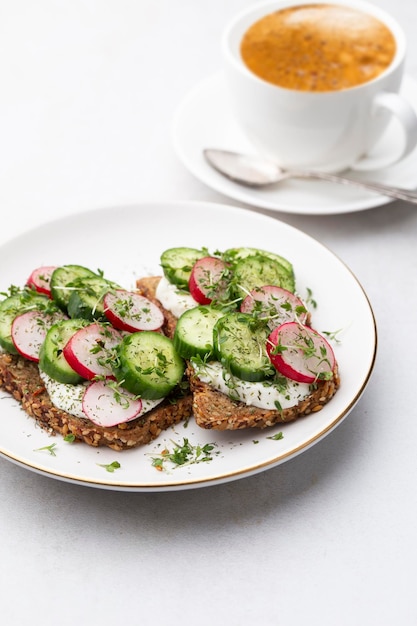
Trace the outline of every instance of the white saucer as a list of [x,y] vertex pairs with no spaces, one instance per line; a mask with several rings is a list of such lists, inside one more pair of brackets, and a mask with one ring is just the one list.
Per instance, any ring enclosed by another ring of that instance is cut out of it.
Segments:
[[[291,180],[264,189],[251,189],[230,181],[211,168],[204,159],[202,152],[204,148],[220,148],[244,152],[253,154],[254,150],[239,128],[233,117],[229,103],[224,75],[220,72],[198,84],[188,95],[177,110],[173,125],[173,136],[174,146],[178,156],[190,172],[205,184],[228,197],[257,207],[290,213],[323,215],[328,214],[345,213],[368,209],[388,203],[390,199],[374,193],[350,187],[318,181]],[[408,189],[417,188],[417,149],[412,154],[398,164],[371,172],[348,171],[350,177],[365,180],[371,180]],[[396,123],[392,122],[372,155],[376,159],[398,149],[401,141],[400,132]],[[417,109],[417,83],[407,75],[403,84],[403,92]]]

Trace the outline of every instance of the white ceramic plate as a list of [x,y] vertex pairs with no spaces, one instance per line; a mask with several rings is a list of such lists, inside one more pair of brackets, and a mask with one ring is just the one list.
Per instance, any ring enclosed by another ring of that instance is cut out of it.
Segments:
[[[339,214],[369,209],[391,202],[388,198],[368,191],[321,181],[290,180],[262,189],[253,189],[245,187],[227,179],[211,168],[202,155],[203,148],[222,148],[254,155],[254,149],[236,123],[229,102],[224,74],[220,72],[199,83],[187,96],[177,110],[173,124],[173,142],[177,154],[187,169],[197,178],[208,186],[230,198],[254,206],[288,213],[316,215]],[[345,173],[351,177],[360,180],[369,180],[413,190],[417,187],[417,149],[399,164],[369,172],[351,171]],[[390,125],[371,156],[374,163],[381,163],[387,155],[399,153],[402,140],[400,126],[394,121]],[[403,91],[417,110],[417,83],[409,77],[405,77]]]
[[[376,350],[376,331],[373,313],[363,289],[347,267],[325,247],[305,234],[275,219],[238,208],[205,203],[166,203],[93,211],[55,221],[31,231],[0,247],[0,265],[3,269],[0,281],[0,291],[5,291],[11,284],[22,285],[35,266],[74,263],[104,270],[106,276],[131,288],[138,276],[160,273],[159,256],[165,248],[177,246],[207,247],[212,251],[237,246],[254,246],[278,252],[293,262],[300,294],[305,296],[309,288],[318,304],[313,323],[320,332],[342,330],[335,352],[339,362],[342,384],[332,401],[319,413],[270,430],[221,433],[202,430],[191,419],[187,426],[181,425],[169,430],[145,447],[117,453],[109,449],[96,449],[83,444],[68,444],[59,436],[50,436],[36,425],[5,392],[1,390],[0,453],[6,458],[36,472],[58,479],[91,486],[126,491],[157,491],[193,488],[233,480],[271,468],[297,455],[322,439],[345,418],[363,393],[373,368]],[[215,444],[213,461],[156,471],[151,459],[166,447],[172,450],[172,440],[182,445],[184,437],[193,445]],[[103,466],[118,461],[121,467],[110,473]],[[267,438],[281,431],[284,436],[279,441]],[[53,456],[47,448],[54,443]]]

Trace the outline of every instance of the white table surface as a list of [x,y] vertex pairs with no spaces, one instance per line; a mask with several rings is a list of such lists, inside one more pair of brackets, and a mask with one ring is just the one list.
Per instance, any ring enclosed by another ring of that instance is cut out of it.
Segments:
[[[120,624],[200,624],[312,626],[409,626],[417,624],[416,580],[417,546],[417,411],[415,407],[416,339],[417,210],[397,201],[372,210],[336,216],[310,217],[270,213],[322,241],[349,265],[369,295],[379,327],[379,349],[374,374],[363,398],[345,421],[321,443],[279,467],[233,483],[174,493],[121,493],[73,485],[42,476],[0,458],[0,619],[3,626],[95,624],[105,626]],[[221,68],[220,36],[227,19],[250,2],[244,0],[74,0],[65,2],[57,0],[3,0],[0,5],[0,171],[1,243],[31,227],[61,215],[152,200],[201,200],[239,205],[196,181],[176,157],[171,141],[172,116],[180,102],[197,81]],[[417,79],[417,10],[410,0],[379,0],[402,24],[409,38],[408,73]]]

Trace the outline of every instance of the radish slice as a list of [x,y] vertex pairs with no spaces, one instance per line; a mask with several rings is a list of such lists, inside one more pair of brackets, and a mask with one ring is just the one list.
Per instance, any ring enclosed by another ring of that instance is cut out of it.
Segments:
[[142,401],[131,393],[114,385],[101,381],[93,381],[87,388],[83,395],[82,406],[83,411],[87,418],[97,425],[104,427],[111,427],[135,419],[140,413],[142,409]]
[[160,329],[164,322],[164,316],[161,310],[153,303],[148,299],[134,292],[123,290],[118,290],[115,292],[108,292],[104,297],[104,311],[105,315],[112,325],[116,328],[123,331],[133,332],[146,330],[151,331]]
[[112,354],[112,349],[121,342],[122,337],[118,331],[110,326],[93,323],[75,332],[64,347],[63,352],[65,358],[72,369],[85,379],[90,380],[97,376],[102,376],[108,378],[114,378],[111,368]]
[[270,359],[275,368],[284,376],[300,383],[313,383],[319,380],[327,380],[333,377],[336,361],[332,348],[325,338],[316,331],[296,322],[287,322],[274,329],[267,340],[266,349]]
[[252,290],[248,296],[242,302],[240,308],[242,312],[251,314],[261,318],[268,318],[268,325],[272,329],[286,322],[293,321],[298,321],[304,325],[308,316],[308,312],[302,300],[288,290],[277,286],[267,285]]
[[64,314],[59,312],[53,313],[47,313],[43,311],[31,310],[15,317],[12,323],[11,330],[11,336],[14,345],[19,354],[29,360],[39,362],[39,352],[48,330],[57,320],[65,318]]
[[28,286],[40,293],[46,294],[51,297],[50,283],[50,279],[53,272],[56,268],[56,266],[42,266],[33,270],[26,282],[27,286]]
[[221,259],[214,257],[203,257],[196,262],[192,269],[189,280],[189,289],[192,296],[198,303],[203,305],[210,304],[214,299],[219,297],[225,292],[227,285],[225,277],[227,266]]

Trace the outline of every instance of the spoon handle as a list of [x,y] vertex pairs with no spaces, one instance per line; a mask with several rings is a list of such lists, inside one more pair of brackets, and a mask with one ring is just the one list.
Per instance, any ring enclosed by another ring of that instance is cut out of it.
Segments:
[[296,177],[309,178],[313,178],[341,184],[351,185],[379,193],[392,198],[417,204],[417,193],[399,188],[386,185],[374,182],[366,182],[330,173],[313,171],[293,172]]

